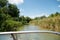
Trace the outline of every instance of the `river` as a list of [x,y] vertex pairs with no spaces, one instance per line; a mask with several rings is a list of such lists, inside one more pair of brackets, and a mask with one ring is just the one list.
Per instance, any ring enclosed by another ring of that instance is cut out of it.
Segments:
[[[18,40],[60,40],[60,35],[53,34],[43,33],[33,33],[29,34],[17,34],[17,36]],[[40,30],[42,29],[37,26],[31,25],[26,25],[19,31],[34,31],[37,30],[35,31]],[[0,35],[0,40],[13,40],[11,36],[12,35]]]

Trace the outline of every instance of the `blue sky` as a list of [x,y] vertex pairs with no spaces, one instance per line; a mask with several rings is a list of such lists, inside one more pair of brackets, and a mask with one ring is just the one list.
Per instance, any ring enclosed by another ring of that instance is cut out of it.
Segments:
[[[16,4],[18,8],[19,8],[21,12],[20,15],[28,16],[32,18],[45,15],[46,16],[50,15],[51,13],[60,12],[60,0],[22,0],[18,3],[18,0],[17,2],[18,4]],[[21,1],[22,1],[22,2],[21,3]]]

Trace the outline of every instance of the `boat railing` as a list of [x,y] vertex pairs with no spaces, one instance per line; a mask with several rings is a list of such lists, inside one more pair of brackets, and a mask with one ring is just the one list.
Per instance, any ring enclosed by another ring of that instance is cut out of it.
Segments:
[[2,34],[22,34],[33,33],[47,33],[56,34],[60,35],[60,32],[50,31],[14,31],[12,32],[0,32],[0,36]]
[[13,38],[13,40],[18,40],[16,35],[14,34],[25,34],[36,33],[48,33],[53,34],[60,35],[60,32],[48,31],[17,31],[13,32],[0,32],[0,35],[7,35],[8,34],[12,36]]

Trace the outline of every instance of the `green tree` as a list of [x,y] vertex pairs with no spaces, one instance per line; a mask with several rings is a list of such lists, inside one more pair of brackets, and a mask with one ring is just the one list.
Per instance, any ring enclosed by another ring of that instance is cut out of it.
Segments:
[[46,16],[41,16],[40,19],[46,18]]
[[42,16],[40,17],[36,17],[33,19],[37,20],[41,19],[46,18],[46,16]]
[[6,0],[0,0],[0,7],[3,7],[8,4],[8,1]]
[[11,15],[13,17],[19,17],[19,12],[20,14],[19,10],[16,5],[8,3],[8,0],[0,0],[0,13],[3,13]]
[[[19,10],[16,5],[8,3],[8,0],[0,0],[0,31],[13,31],[13,30],[16,31],[18,27],[20,27],[20,25],[19,25],[18,21],[13,20],[19,18]],[[18,26],[17,28],[15,26]],[[21,24],[22,25],[22,24]],[[18,25],[19,25],[19,26]],[[9,27],[8,26],[9,26]]]
[[8,14],[12,16],[13,17],[19,17],[19,10],[16,5],[10,4],[8,6]]
[[0,9],[0,13],[8,14],[8,8],[9,7],[5,6],[1,8]]
[[25,17],[25,19],[27,22],[28,24],[32,19],[29,17]]
[[0,13],[0,27],[2,23],[6,20],[11,20],[12,19],[10,15],[5,15],[4,13]]
[[19,28],[20,27],[22,26],[22,23],[16,21],[10,20],[6,20],[6,21],[2,23],[0,30],[1,31],[17,31]]
[[60,16],[60,13],[58,12],[55,13],[48,16],[51,17],[53,17]]
[[25,17],[24,16],[20,16],[19,19],[20,22],[22,22],[22,24],[26,24],[27,23]]
[[[18,18],[19,18],[19,10],[16,5],[8,3],[8,0],[0,0],[0,20],[1,18],[0,23],[0,31],[17,31],[19,27],[21,27],[22,24],[20,22],[12,20]],[[12,38],[13,36],[13,40],[14,38],[15,40],[14,35],[12,34],[10,35],[13,35]]]
[[19,19],[20,22],[22,22],[22,24],[26,24],[30,22],[32,19],[29,17],[20,16]]

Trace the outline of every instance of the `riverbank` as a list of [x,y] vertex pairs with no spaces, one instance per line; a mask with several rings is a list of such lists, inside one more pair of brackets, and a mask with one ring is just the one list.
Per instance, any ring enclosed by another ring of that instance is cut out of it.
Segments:
[[41,19],[37,18],[39,19],[35,19],[31,21],[30,20],[30,24],[36,25],[42,28],[43,29],[54,31],[60,32],[60,14],[56,14],[58,13],[54,14],[52,15],[54,16],[51,15],[45,18]]
[[38,26],[43,30],[55,31],[60,32],[60,28],[58,24],[51,25],[53,24],[49,23],[46,23],[49,21],[44,20],[46,21],[45,24],[43,22],[42,24],[43,20],[42,20],[42,22],[40,22],[38,21],[39,22],[35,21],[36,22],[31,21],[31,24]]

